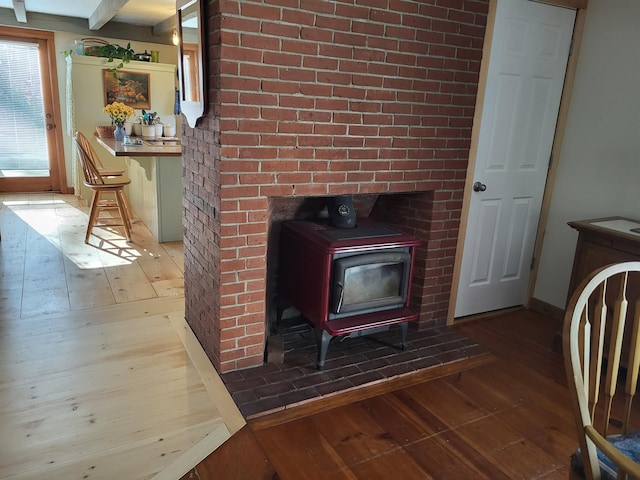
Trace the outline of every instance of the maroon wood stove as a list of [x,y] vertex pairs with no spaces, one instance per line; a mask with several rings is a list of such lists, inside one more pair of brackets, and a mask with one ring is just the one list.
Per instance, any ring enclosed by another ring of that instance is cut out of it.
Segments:
[[283,223],[279,251],[280,267],[278,275],[278,295],[293,306],[314,325],[317,334],[318,350],[318,369],[323,369],[328,346],[333,337],[346,335],[355,336],[370,334],[400,323],[402,335],[402,348],[406,349],[408,322],[416,320],[418,315],[409,306],[411,281],[416,247],[422,242],[418,239],[368,219],[358,219],[357,226],[353,228],[335,228],[322,221],[289,221]]

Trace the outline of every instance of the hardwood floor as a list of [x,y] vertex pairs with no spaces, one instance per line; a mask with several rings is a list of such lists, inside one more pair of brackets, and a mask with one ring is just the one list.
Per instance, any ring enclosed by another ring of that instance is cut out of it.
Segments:
[[39,195],[0,195],[0,296],[0,470],[0,479],[79,479],[130,480],[141,479],[174,480],[181,477],[246,423],[184,319],[182,244],[158,244],[141,222],[133,225],[133,242],[127,245],[117,233],[103,231],[96,247],[83,244],[88,210],[69,196],[47,194]]
[[[251,420],[246,426],[213,371],[203,373],[209,364],[186,325],[182,323],[182,244],[157,244],[142,224],[134,223],[132,244],[123,243],[118,236],[106,231],[92,248],[83,244],[87,210],[70,196],[50,195],[0,195],[0,297],[0,429],[0,478],[103,478],[108,479],[181,478],[175,463],[198,464],[183,479],[404,479],[563,479],[568,477],[568,459],[576,444],[561,355],[551,350],[558,324],[543,316],[520,310],[455,327],[492,352],[488,358],[430,370],[419,382],[384,392],[379,385]],[[160,457],[165,472],[154,478],[152,463]],[[141,470],[133,474],[120,470],[128,459]],[[148,426],[136,426],[133,421],[148,414],[153,421]],[[193,413],[194,437],[182,422]],[[203,430],[211,426],[219,433],[198,438]],[[215,417],[214,409],[222,413],[227,434]],[[171,447],[180,436],[190,447]],[[205,456],[235,430],[235,434],[210,455]],[[114,367],[110,374],[104,369],[105,361]]]
[[368,390],[372,393],[344,394],[325,409],[310,404],[299,407],[297,412],[284,412],[254,420],[203,461],[187,477],[201,480],[226,479],[389,479],[568,479],[570,456],[577,444],[561,355],[552,351],[553,338],[558,326],[556,322],[532,312],[519,311],[464,324],[457,328],[493,352],[490,362],[469,361],[469,368],[450,374],[448,369],[430,373],[435,378],[379,395],[374,386]]

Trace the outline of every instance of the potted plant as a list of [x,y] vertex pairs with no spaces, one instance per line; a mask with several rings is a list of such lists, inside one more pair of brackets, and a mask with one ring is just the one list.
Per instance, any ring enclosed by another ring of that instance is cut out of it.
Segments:
[[101,45],[96,45],[85,47],[85,54],[91,56],[103,57],[107,58],[110,63],[116,59],[122,60],[114,68],[114,70],[124,67],[124,64],[136,58],[134,50],[131,47],[129,42],[125,48],[117,44],[107,44]]

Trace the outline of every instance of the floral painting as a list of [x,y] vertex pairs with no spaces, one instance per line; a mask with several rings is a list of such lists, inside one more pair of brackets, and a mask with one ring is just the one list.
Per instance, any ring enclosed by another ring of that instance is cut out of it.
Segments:
[[150,109],[150,75],[147,73],[138,73],[119,70],[115,71],[111,69],[103,69],[104,98],[105,106],[114,102],[119,102],[136,109]]

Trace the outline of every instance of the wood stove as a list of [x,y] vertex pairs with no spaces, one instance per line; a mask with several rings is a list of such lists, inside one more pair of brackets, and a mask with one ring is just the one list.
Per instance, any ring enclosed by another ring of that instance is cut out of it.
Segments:
[[279,251],[278,296],[297,309],[316,328],[318,348],[318,369],[323,369],[329,344],[333,337],[367,335],[400,323],[402,336],[402,348],[406,349],[408,322],[416,320],[418,315],[409,306],[411,281],[416,247],[421,243],[419,239],[367,219],[358,219],[356,228],[336,228],[323,221],[289,221],[283,223]]

